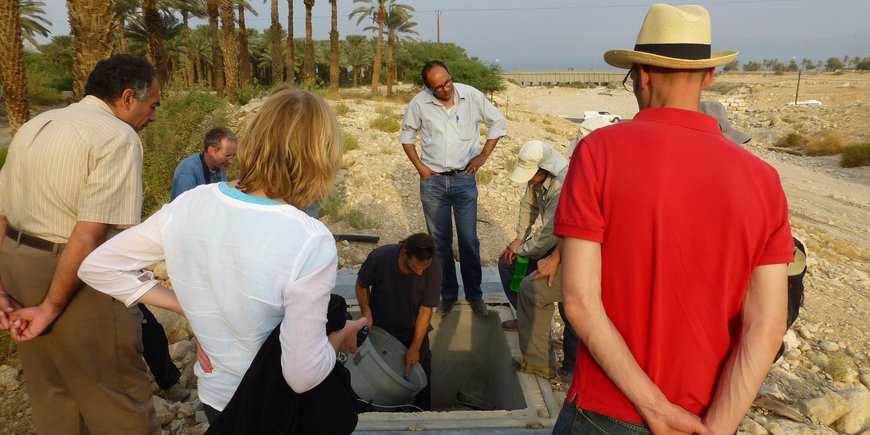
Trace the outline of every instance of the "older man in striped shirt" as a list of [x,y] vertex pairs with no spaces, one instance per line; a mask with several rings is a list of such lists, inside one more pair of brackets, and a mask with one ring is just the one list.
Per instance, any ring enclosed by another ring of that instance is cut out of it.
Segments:
[[67,107],[45,112],[22,126],[10,145],[7,161],[0,174],[0,229],[6,236],[0,239],[0,327],[10,329],[12,338],[19,343],[19,352],[32,407],[34,424],[38,433],[160,434],[151,398],[150,385],[142,356],[141,313],[81,283],[76,273],[84,257],[121,227],[137,224],[142,216],[142,146],[137,133],[155,119],[155,111],[160,101],[160,87],[153,67],[141,57],[120,55],[99,62],[87,80],[84,99]]

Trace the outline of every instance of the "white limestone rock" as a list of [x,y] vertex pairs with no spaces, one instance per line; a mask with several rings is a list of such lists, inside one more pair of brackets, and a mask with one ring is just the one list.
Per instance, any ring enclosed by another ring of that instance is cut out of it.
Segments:
[[850,411],[836,421],[834,426],[840,433],[851,434],[855,434],[870,430],[870,392],[862,388],[860,389],[852,389],[843,391],[839,394],[849,403]]
[[805,401],[800,404],[800,412],[814,423],[828,426],[847,414],[850,410],[850,403],[840,395],[834,392],[829,392],[826,395]]

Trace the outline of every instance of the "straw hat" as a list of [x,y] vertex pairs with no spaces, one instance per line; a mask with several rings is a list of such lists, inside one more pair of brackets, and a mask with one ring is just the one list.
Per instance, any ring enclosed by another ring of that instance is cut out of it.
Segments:
[[725,51],[711,52],[711,26],[709,12],[699,5],[689,5],[673,6],[665,4],[654,4],[649,9],[637,38],[634,50],[623,49],[606,51],[603,59],[612,66],[628,69],[634,64],[640,64],[675,69],[704,69],[726,64],[736,58],[738,51]]

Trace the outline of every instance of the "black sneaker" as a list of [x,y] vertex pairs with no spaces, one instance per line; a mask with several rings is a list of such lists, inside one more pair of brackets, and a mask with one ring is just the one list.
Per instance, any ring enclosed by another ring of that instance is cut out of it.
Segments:
[[479,299],[474,301],[469,301],[470,304],[474,313],[480,316],[484,317],[488,315],[488,310],[483,300]]
[[446,314],[450,312],[456,302],[456,299],[442,299],[438,307],[438,311],[442,314]]

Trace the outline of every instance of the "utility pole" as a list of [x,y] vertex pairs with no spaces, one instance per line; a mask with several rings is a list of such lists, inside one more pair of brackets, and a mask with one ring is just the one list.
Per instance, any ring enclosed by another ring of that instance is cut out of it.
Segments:
[[443,11],[439,10],[435,10],[436,18],[436,42],[438,43],[442,42],[440,40],[440,17]]
[[[801,76],[801,67],[799,64],[798,69],[797,85],[796,88],[795,99],[794,103],[797,107],[799,91]],[[797,60],[795,59],[797,58],[793,57],[793,61]]]

